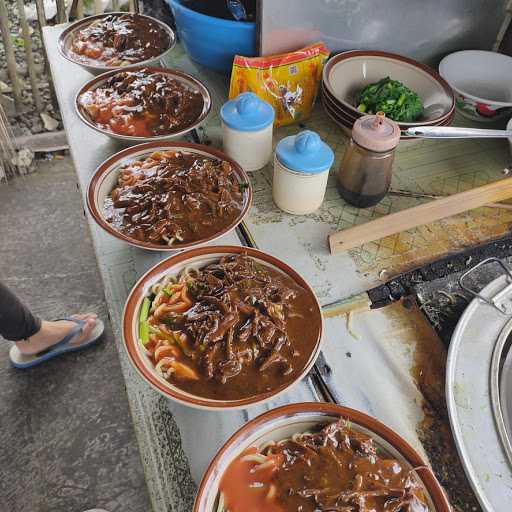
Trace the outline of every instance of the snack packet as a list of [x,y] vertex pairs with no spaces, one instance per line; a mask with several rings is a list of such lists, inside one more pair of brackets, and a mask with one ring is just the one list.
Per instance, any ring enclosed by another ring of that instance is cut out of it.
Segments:
[[251,57],[235,56],[232,70],[229,95],[230,100],[242,92],[251,91],[271,104],[275,110],[274,126],[281,126],[302,121],[309,117],[316,97],[319,83],[321,79],[323,65],[329,53],[324,43],[320,42],[293,52],[263,57]]

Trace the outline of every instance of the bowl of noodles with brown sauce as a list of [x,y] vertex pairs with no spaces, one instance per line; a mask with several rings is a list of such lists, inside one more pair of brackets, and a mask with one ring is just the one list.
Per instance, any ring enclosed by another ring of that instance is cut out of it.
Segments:
[[396,433],[375,419],[359,411],[334,404],[317,402],[287,405],[268,411],[243,425],[216,454],[202,478],[194,505],[193,512],[352,512],[450,512],[451,508],[444,492],[432,471],[411,446]]
[[176,43],[176,37],[172,29],[166,24],[159,20],[143,14],[122,12],[110,12],[87,17],[76,21],[68,26],[59,37],[59,51],[64,58],[82,67],[92,74],[99,74],[107,71],[135,65],[156,65],[165,59]]
[[177,70],[145,66],[139,66],[126,69],[107,72],[94,78],[82,86],[75,97],[75,109],[81,121],[94,130],[126,145],[151,141],[175,139],[183,136],[200,125],[209,114],[212,102],[210,94],[206,86],[197,78]]
[[205,146],[180,141],[172,142],[147,143],[125,149],[111,157],[101,164],[92,177],[87,190],[87,204],[91,214],[100,227],[113,236],[132,245],[145,249],[161,251],[176,251],[199,246],[217,239],[235,229],[250,208],[252,192],[248,177],[241,166],[218,150]]
[[240,408],[262,403],[288,389],[306,375],[314,363],[319,352],[322,335],[322,317],[320,307],[313,291],[300,275],[283,262],[270,255],[252,248],[232,246],[209,246],[182,252],[157,264],[136,284],[126,302],[123,318],[124,344],[131,362],[145,381],[165,396],[192,407],[218,410]]

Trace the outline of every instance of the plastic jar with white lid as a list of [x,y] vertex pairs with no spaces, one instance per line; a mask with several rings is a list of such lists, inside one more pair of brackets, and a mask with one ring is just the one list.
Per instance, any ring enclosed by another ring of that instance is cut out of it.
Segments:
[[273,132],[274,110],[270,104],[251,92],[245,92],[224,104],[220,110],[223,138],[223,148],[225,153],[236,161],[247,171],[259,170],[269,162],[272,156],[272,138]]
[[274,160],[273,187],[273,198],[275,203],[280,209],[289,213],[301,215],[311,213],[320,207],[323,201],[326,189],[329,172],[334,160],[334,153],[328,145],[324,143],[316,132],[306,130],[294,136],[290,136],[283,139],[278,143]]

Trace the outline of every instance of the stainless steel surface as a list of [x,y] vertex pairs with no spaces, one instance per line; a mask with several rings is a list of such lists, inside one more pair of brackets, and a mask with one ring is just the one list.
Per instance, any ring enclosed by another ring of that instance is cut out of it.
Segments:
[[461,49],[491,49],[499,31],[504,16],[507,0],[433,0],[426,2],[421,0],[377,2],[370,0],[355,1],[335,0],[261,0],[261,54],[266,55],[294,50],[312,42],[323,40],[330,50],[365,49],[385,50],[403,54],[424,62],[435,63],[446,54]]
[[[461,276],[459,280],[460,287],[474,297],[477,298],[495,308],[503,314],[512,314],[511,294],[512,292],[512,272],[500,259],[493,257],[484,260],[479,263],[463,274]],[[492,298],[488,299],[479,293],[465,285],[465,280],[473,273],[483,266],[490,263],[495,263],[499,265],[508,277],[507,283],[511,283]]]
[[512,470],[512,439],[509,435],[504,421],[503,412],[500,395],[500,369],[503,357],[505,347],[512,331],[512,319],[510,319],[503,329],[495,345],[491,361],[490,378],[490,386],[492,407],[497,430]]
[[509,440],[512,440],[512,343],[507,348],[508,352],[507,353],[501,369],[499,382],[500,402],[502,416],[506,431]]
[[450,421],[457,448],[471,485],[483,509],[487,512],[499,512],[505,509],[503,504],[512,503],[512,472],[494,418],[491,396],[491,363],[496,342],[510,321],[510,315],[506,315],[498,308],[490,304],[495,296],[509,286],[508,275],[503,275],[487,285],[469,305],[460,319],[453,334],[448,355],[446,374],[446,397]]
[[423,138],[440,139],[451,138],[455,139],[466,138],[512,138],[512,130],[502,130],[484,129],[468,128],[433,126],[420,126],[408,128],[405,132],[406,135],[414,136]]

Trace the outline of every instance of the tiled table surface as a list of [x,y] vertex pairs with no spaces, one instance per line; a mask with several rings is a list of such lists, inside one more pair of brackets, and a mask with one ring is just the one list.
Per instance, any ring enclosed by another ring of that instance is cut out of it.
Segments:
[[[163,398],[142,381],[130,365],[121,343],[121,315],[127,294],[137,279],[164,255],[130,247],[104,233],[84,209],[91,231],[126,383],[126,387],[154,511],[189,511],[196,486],[209,460],[224,441],[242,424],[262,411],[283,403],[323,399],[317,380],[322,379],[330,393],[339,403],[365,411],[397,430],[425,457],[430,456],[424,449],[425,438],[419,426],[425,419],[423,394],[415,372],[422,355],[429,351],[442,355],[444,350],[419,314],[410,315],[399,303],[377,311],[369,311],[367,296],[363,292],[378,283],[382,270],[386,270],[386,277],[404,267],[438,255],[465,243],[478,241],[501,233],[512,217],[511,211],[484,209],[382,240],[336,256],[329,256],[326,240],[327,233],[419,203],[419,199],[390,196],[372,210],[357,210],[345,204],[338,196],[331,177],[325,201],[318,213],[300,218],[281,213],[273,204],[271,197],[271,171],[270,167],[251,175],[256,199],[245,224],[250,243],[286,261],[302,273],[315,289],[324,308],[325,330],[323,350],[315,371],[289,392],[268,404],[245,411],[212,413],[190,409]],[[421,142],[401,148],[397,157],[393,187],[428,194],[448,194],[500,177],[507,160],[504,146],[494,142]],[[92,76],[60,56],[56,43],[63,26],[44,28],[44,38],[57,94],[82,194],[96,166],[122,147],[106,137],[89,129],[78,118],[74,109],[75,93]],[[223,76],[197,68],[178,45],[167,64],[194,74],[206,82],[212,93],[214,109],[199,134],[217,146],[220,142],[218,111],[225,98],[227,84]],[[335,150],[338,163],[346,138],[318,107],[307,127],[318,131]],[[443,381],[442,363],[429,361],[429,371],[435,381]],[[242,244],[245,239],[235,232],[219,240],[217,244]],[[279,129],[276,140],[299,129],[294,126]]]

